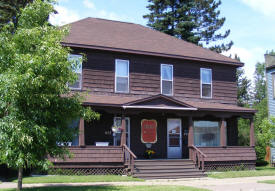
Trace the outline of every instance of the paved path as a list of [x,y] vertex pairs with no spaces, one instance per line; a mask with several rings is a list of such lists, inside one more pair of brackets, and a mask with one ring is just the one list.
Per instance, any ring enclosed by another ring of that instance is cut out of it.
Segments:
[[[123,186],[146,185],[178,185],[196,187],[201,188],[205,188],[214,191],[275,191],[275,184],[271,184],[257,183],[258,181],[265,180],[275,180],[275,176],[265,176],[263,177],[257,177],[235,178],[222,179],[204,178],[188,179],[166,180],[148,180],[144,182],[107,182],[85,183],[62,183],[40,184],[24,184],[23,187],[34,187],[57,186],[113,186],[111,185],[119,186]],[[16,188],[16,183],[9,183],[3,182],[0,186],[0,188]]]

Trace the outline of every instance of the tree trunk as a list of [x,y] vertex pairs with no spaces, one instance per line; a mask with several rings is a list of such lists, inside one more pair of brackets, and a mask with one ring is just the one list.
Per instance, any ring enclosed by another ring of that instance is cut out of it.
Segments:
[[23,168],[21,167],[19,167],[18,174],[18,178],[17,191],[21,191],[22,189],[22,184],[23,172]]

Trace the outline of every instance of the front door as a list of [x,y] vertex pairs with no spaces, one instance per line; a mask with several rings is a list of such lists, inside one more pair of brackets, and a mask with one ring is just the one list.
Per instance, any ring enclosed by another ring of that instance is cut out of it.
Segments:
[[168,158],[182,158],[182,140],[181,119],[167,119],[167,152]]

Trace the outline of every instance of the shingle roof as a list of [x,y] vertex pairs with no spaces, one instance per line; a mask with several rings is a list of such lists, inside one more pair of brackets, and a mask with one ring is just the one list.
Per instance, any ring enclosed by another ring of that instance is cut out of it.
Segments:
[[[86,99],[83,104],[86,105],[103,106],[107,106],[122,107],[125,105],[129,105],[129,103],[141,101],[145,99],[156,98],[158,97],[156,96],[149,96],[145,98],[144,97],[132,96],[126,96],[106,95],[100,95],[90,94],[88,95],[87,95]],[[250,108],[240,107],[236,105],[228,104],[201,102],[187,101],[183,99],[177,98],[173,98],[172,101],[175,100],[183,103],[193,108],[197,108],[198,111],[218,111],[231,112],[250,113],[254,113],[257,111],[255,110]],[[160,97],[163,96],[162,94]]]
[[115,21],[93,18],[86,18],[70,24],[70,34],[63,40],[64,45],[75,47],[80,47],[115,51],[139,54],[159,56],[193,60],[197,60],[204,61],[242,66],[244,64],[238,61],[201,47],[188,42],[184,41],[163,33],[138,24]]

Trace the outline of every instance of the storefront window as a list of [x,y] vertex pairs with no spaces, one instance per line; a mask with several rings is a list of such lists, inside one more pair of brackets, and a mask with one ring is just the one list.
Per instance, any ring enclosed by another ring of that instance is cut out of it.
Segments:
[[219,146],[220,142],[220,131],[219,122],[215,121],[194,121],[194,142],[195,146]]

